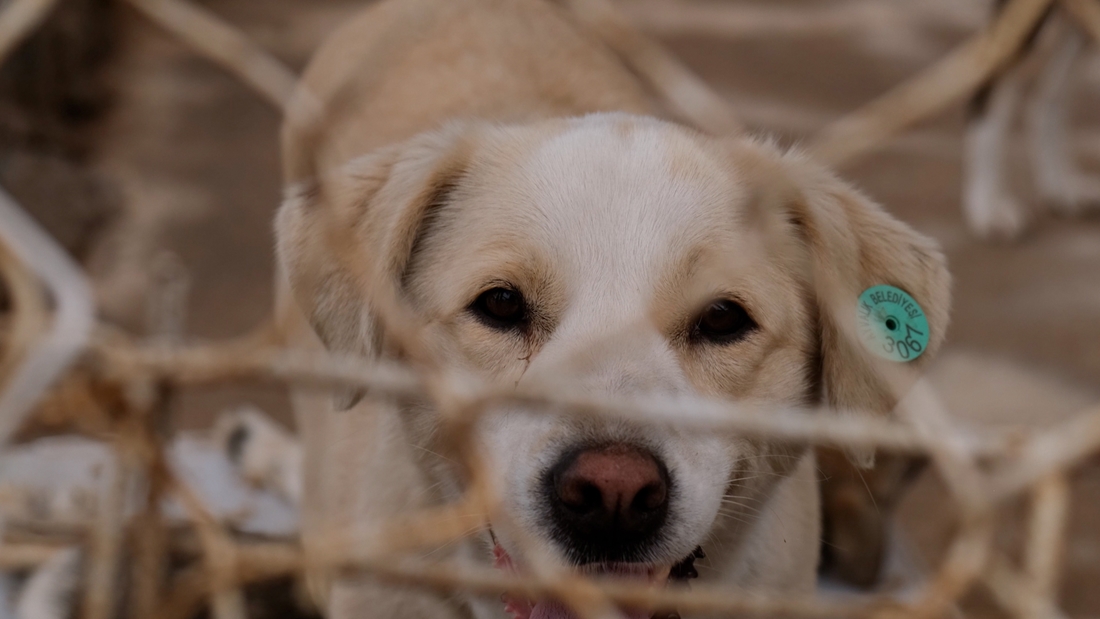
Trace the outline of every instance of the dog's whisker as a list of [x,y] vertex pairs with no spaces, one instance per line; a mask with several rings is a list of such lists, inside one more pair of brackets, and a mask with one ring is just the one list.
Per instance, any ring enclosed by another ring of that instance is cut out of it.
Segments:
[[445,544],[443,544],[423,554],[424,559],[430,558],[437,554],[450,549],[456,546],[471,535],[484,528],[482,525],[476,525],[465,530],[455,539]]
[[746,509],[752,510],[756,512],[760,511],[760,507],[751,503],[753,502],[744,502],[733,499],[726,498],[721,501],[721,505],[734,506]]
[[788,454],[752,454],[750,455],[743,455],[736,458],[740,461],[763,459],[777,459],[800,460],[804,456]]
[[745,495],[731,494],[727,494],[722,495],[722,500],[742,501],[749,503],[762,503],[761,499],[758,497]]
[[423,446],[412,443],[406,443],[411,447],[437,457],[452,464],[456,464],[454,460],[435,451]]
[[743,504],[730,502],[723,502],[723,505],[729,507],[733,507],[747,511],[748,513],[760,515],[761,511],[760,509],[749,506]]
[[746,519],[743,515],[732,512],[727,511],[719,510],[718,515],[733,521],[739,524],[747,525],[751,525],[753,521]]
[[767,472],[762,472],[752,475],[734,478],[729,480],[729,484],[735,484],[740,482],[749,481],[756,479],[771,477],[777,477],[781,478],[785,476],[777,473]]

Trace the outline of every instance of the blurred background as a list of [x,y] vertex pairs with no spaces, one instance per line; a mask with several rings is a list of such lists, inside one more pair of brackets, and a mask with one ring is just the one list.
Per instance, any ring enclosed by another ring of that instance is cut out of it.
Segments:
[[[103,318],[139,334],[147,331],[148,292],[165,273],[186,284],[185,334],[188,339],[222,339],[245,333],[267,317],[272,303],[272,218],[280,199],[278,114],[243,85],[125,7],[106,0],[64,0],[44,26],[0,67],[0,183],[88,268]],[[954,276],[954,311],[946,349],[931,371],[953,412],[964,418],[993,423],[1049,425],[1100,399],[1100,217],[1062,218],[1040,213],[1025,236],[1014,242],[985,242],[968,233],[961,210],[965,105],[956,105],[839,171],[895,215],[941,242]],[[988,23],[991,7],[987,0],[623,0],[617,4],[644,31],[655,36],[726,99],[753,130],[792,146],[931,64]],[[344,0],[205,0],[201,2],[290,66],[301,70],[319,42],[365,2]],[[1063,590],[1064,609],[1073,617],[1100,616],[1100,465],[1095,460],[1073,477],[1074,500]],[[919,560],[934,566],[952,531],[951,509],[935,476],[926,472],[901,500],[899,517]],[[251,402],[289,427],[292,419],[281,388],[186,389],[175,401],[172,422],[177,429],[205,429],[227,408]],[[1100,47],[1085,51],[1073,79],[1071,129],[1074,151],[1084,170],[1100,177]],[[1023,201],[1033,200],[1020,138],[1009,148],[1013,182]],[[980,590],[967,601],[973,616],[1002,616]],[[1020,536],[1021,526],[1006,526],[998,533],[1006,547]]]

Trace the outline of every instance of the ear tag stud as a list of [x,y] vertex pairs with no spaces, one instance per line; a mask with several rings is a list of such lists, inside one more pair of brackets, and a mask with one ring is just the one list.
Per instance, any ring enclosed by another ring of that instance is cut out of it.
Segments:
[[861,341],[868,350],[885,359],[902,363],[912,361],[919,357],[927,347],[930,332],[927,319],[922,308],[908,293],[896,287],[887,285],[878,285],[867,289],[860,295],[857,310],[857,328]]

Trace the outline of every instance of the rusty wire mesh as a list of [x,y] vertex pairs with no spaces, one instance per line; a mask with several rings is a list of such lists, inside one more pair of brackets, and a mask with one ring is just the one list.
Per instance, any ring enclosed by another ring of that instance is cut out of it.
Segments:
[[[727,615],[822,617],[943,617],[968,590],[984,585],[1007,611],[1019,618],[1060,617],[1056,593],[1070,497],[1067,477],[1074,467],[1100,450],[1100,405],[1084,410],[1059,426],[1033,433],[963,432],[925,381],[896,368],[884,368],[882,377],[902,396],[896,419],[819,415],[712,400],[653,401],[580,395],[545,384],[506,390],[482,384],[433,364],[418,326],[405,318],[397,291],[382,289],[376,304],[387,328],[410,361],[405,364],[285,349],[266,331],[218,345],[184,346],[171,341],[141,342],[94,324],[91,296],[84,276],[6,194],[0,193],[0,269],[13,301],[0,370],[0,444],[35,405],[94,411],[114,430],[121,472],[96,520],[80,533],[89,557],[81,616],[104,619],[116,613],[115,587],[124,535],[138,540],[129,615],[183,617],[207,601],[218,619],[245,619],[240,588],[251,582],[315,570],[363,573],[410,586],[494,596],[506,592],[531,598],[556,597],[586,619],[618,617],[618,607]],[[470,448],[469,431],[475,419],[506,403],[518,403],[547,414],[622,417],[709,433],[730,433],[815,445],[878,449],[929,456],[959,507],[960,523],[946,556],[915,597],[873,595],[799,597],[698,587],[688,590],[589,580],[547,560],[535,560],[533,574],[522,576],[414,557],[416,551],[455,541],[488,524],[507,526],[479,455]],[[464,460],[472,476],[463,500],[410,515],[363,534],[331,532],[305,553],[296,541],[239,541],[212,516],[197,495],[173,474],[154,426],[164,412],[168,389],[192,385],[244,381],[273,381],[326,388],[352,387],[374,398],[427,402],[440,412],[451,451]],[[1013,0],[996,22],[941,63],[823,131],[809,149],[836,165],[867,151],[904,128],[962,98],[1010,59],[1045,10],[1056,1],[1100,38],[1100,4],[1095,0]],[[206,10],[180,0],[127,0],[141,13],[247,83],[274,105],[285,110],[296,82],[294,74]],[[735,117],[702,82],[641,33],[633,33],[632,49],[641,70],[689,121],[717,132],[737,129]],[[201,549],[202,563],[164,591],[157,574],[168,552],[157,507],[166,494],[183,503]],[[1030,504],[1022,568],[994,549],[993,532],[1002,505],[1022,495]],[[34,28],[55,4],[50,0],[11,0],[0,15],[0,59]],[[0,568],[39,564],[58,550],[49,542],[0,542]],[[607,0],[570,0],[569,7],[596,27],[625,26]],[[122,493],[128,475],[149,480],[144,510],[128,523],[122,515]],[[844,303],[849,291],[833,290],[834,303]],[[72,539],[72,530],[51,532]]]

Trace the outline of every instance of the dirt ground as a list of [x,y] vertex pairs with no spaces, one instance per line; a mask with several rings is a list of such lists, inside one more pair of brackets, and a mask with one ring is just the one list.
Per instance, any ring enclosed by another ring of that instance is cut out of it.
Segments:
[[[198,58],[135,15],[126,14],[122,52],[112,71],[118,96],[112,113],[99,129],[95,165],[121,182],[129,209],[117,237],[93,259],[93,268],[105,315],[133,328],[142,328],[144,283],[151,265],[166,251],[179,256],[191,276],[188,333],[195,338],[221,338],[243,333],[266,317],[272,294],[271,220],[280,196],[276,113],[237,81]],[[1060,220],[1042,216],[1029,237],[1013,245],[987,244],[966,234],[959,207],[963,105],[957,106],[841,172],[903,219],[939,240],[948,254],[954,277],[955,306],[947,353],[933,374],[955,411],[972,418],[1045,424],[1089,402],[1100,390],[1100,219]],[[981,0],[925,0],[889,4],[878,0],[690,1],[636,0],[628,11],[736,105],[750,125],[792,145],[935,60],[980,26],[986,8]],[[302,67],[317,42],[361,3],[342,0],[207,0],[206,4],[295,68]],[[1072,544],[1068,550],[1064,605],[1074,617],[1100,614],[1100,550],[1100,464],[1092,464],[1076,477]],[[919,556],[934,562],[952,525],[937,479],[926,474],[903,504],[902,521]],[[1077,145],[1082,161],[1100,175],[1100,61],[1084,61],[1075,114]],[[187,393],[180,402],[180,426],[205,426],[222,407],[247,399],[288,420],[282,395],[268,391],[240,389]],[[1006,542],[1019,533],[1015,526],[1003,532]]]

